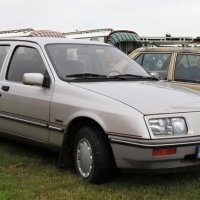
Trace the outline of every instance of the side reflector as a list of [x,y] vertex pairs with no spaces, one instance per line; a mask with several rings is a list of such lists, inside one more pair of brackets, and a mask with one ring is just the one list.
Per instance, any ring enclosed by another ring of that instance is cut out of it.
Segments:
[[163,148],[159,149],[153,149],[152,154],[152,156],[160,156],[171,155],[176,154],[176,148]]

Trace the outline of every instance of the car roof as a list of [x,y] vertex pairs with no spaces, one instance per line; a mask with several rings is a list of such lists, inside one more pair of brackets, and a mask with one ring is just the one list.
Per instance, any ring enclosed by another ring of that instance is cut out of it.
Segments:
[[62,38],[58,38],[42,37],[9,37],[7,38],[0,38],[0,42],[4,42],[9,41],[7,42],[14,41],[31,42],[36,43],[43,46],[47,44],[66,43],[73,44],[91,44],[98,45],[113,46],[102,42],[86,40],[76,39]]
[[139,48],[133,51],[136,52],[170,52],[185,53],[200,53],[200,49],[199,48],[191,47],[141,47],[143,48]]

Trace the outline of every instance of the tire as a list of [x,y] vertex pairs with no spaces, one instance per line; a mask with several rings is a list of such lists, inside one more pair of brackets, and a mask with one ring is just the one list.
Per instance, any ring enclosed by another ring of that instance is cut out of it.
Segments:
[[74,151],[74,164],[76,173],[85,180],[92,183],[101,183],[106,182],[113,178],[114,166],[114,161],[108,141],[108,140],[104,134],[101,130],[92,126],[83,126],[81,127],[80,127],[76,134],[75,138]]

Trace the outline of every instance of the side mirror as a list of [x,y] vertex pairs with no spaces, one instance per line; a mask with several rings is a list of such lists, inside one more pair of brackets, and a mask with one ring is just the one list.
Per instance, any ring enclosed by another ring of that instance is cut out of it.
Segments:
[[42,86],[48,88],[50,87],[50,79],[49,77],[45,77],[43,74],[39,73],[25,73],[23,76],[23,83],[27,85],[35,85]]
[[158,79],[160,79],[160,76],[158,72],[151,72],[150,74],[154,77]]

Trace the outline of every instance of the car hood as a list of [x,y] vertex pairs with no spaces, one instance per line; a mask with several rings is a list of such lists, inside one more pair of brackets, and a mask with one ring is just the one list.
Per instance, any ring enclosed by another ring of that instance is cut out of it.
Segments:
[[181,88],[175,85],[165,82],[158,81],[158,82],[151,81],[131,82],[133,81],[127,82],[123,82],[97,82],[75,83],[71,83],[71,84],[111,98],[121,102],[127,105],[136,109],[140,112],[146,115],[149,114],[159,114],[179,112],[183,112],[200,111],[200,92],[184,88]]

